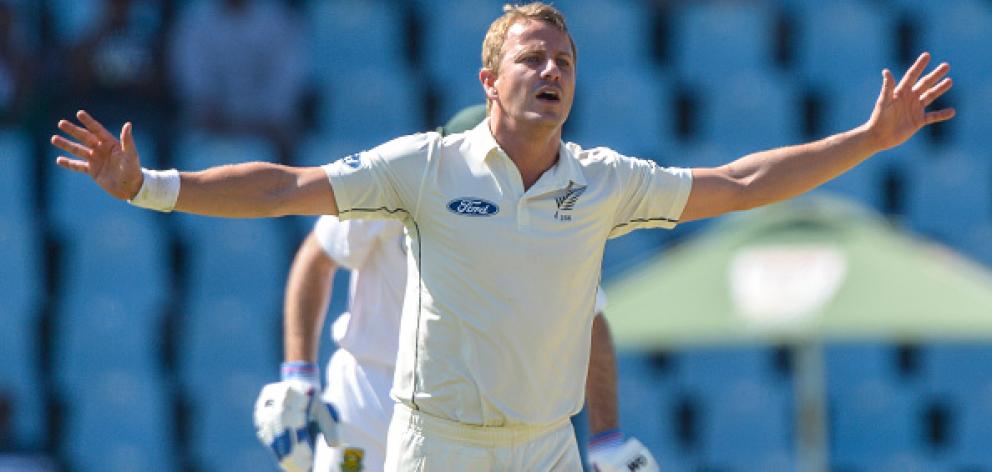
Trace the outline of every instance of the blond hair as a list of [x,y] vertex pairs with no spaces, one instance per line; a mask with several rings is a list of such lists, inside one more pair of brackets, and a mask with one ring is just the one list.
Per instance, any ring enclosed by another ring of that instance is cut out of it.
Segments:
[[[573,39],[567,28],[566,22],[563,14],[552,6],[539,1],[521,5],[514,5],[506,4],[503,8],[504,14],[492,22],[485,36],[482,47],[482,66],[498,75],[502,51],[509,28],[517,22],[530,20],[543,22],[555,27],[567,35],[572,49],[573,61],[576,61],[577,49]],[[487,99],[487,112],[490,104]]]

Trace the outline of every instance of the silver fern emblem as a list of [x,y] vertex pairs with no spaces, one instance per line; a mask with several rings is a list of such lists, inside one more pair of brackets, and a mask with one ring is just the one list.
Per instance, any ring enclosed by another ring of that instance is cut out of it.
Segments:
[[571,221],[571,215],[565,214],[562,212],[573,210],[578,198],[584,193],[587,188],[585,185],[577,185],[574,181],[570,181],[568,185],[565,189],[563,195],[555,198],[557,209],[554,216],[557,219],[561,221]]

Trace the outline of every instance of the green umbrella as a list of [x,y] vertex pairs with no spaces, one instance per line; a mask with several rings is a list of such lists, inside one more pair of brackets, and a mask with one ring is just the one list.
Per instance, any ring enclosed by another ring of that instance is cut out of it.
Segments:
[[798,441],[804,470],[826,470],[821,342],[862,338],[898,341],[946,340],[992,340],[992,273],[944,248],[909,237],[877,215],[850,202],[817,194],[731,216],[713,223],[704,234],[670,250],[606,285],[611,302],[606,314],[618,346],[639,349],[667,349],[692,346],[722,344],[771,343],[792,345],[797,373]]

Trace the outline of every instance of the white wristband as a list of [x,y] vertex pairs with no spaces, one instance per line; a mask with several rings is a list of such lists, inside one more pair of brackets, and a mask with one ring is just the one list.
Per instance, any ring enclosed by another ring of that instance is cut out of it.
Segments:
[[143,183],[135,197],[128,201],[131,205],[163,212],[171,212],[174,208],[179,195],[180,177],[176,169],[161,171],[149,170],[142,167]]

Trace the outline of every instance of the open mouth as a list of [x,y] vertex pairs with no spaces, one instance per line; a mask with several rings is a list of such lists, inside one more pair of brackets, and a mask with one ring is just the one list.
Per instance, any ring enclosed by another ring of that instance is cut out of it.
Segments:
[[538,92],[536,96],[538,100],[558,103],[561,99],[560,94],[557,90],[551,89],[545,89]]

